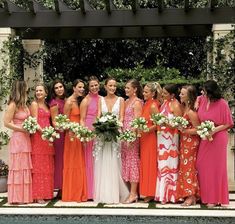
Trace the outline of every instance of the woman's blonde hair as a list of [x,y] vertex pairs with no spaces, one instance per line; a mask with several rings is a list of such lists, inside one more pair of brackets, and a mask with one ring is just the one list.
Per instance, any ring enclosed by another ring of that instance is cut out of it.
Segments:
[[159,83],[157,82],[148,82],[146,85],[150,90],[152,93],[155,93],[154,98],[155,99],[159,99],[157,100],[161,99],[162,93],[162,89]]
[[10,104],[10,102],[14,102],[15,103],[17,108],[24,107],[26,106],[28,97],[27,98],[27,93],[28,87],[26,82],[24,81],[17,80],[13,82],[11,92],[8,100],[8,104]]

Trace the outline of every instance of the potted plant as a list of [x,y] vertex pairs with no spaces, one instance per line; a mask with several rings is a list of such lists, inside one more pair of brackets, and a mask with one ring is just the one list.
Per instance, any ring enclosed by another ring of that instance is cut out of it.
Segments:
[[0,148],[1,150],[2,146],[4,146],[8,144],[10,139],[9,134],[8,133],[4,131],[0,131]]
[[0,193],[6,192],[7,190],[7,182],[8,170],[8,166],[4,161],[0,159]]

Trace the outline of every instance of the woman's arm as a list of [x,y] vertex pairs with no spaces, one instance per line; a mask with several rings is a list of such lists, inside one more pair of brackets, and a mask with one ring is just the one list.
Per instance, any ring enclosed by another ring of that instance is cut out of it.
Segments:
[[142,103],[138,100],[136,100],[133,106],[134,112],[134,118],[137,118],[141,116],[142,112]]
[[125,102],[124,104],[124,100],[121,96],[120,99],[120,108],[119,119],[121,123],[123,123],[124,117],[124,111],[125,107],[124,109],[125,105],[124,107]]
[[189,119],[192,124],[193,128],[189,129],[184,129],[180,131],[183,133],[184,133],[192,135],[196,135],[197,133],[197,126],[201,125],[200,124],[199,118],[197,112],[190,110],[188,113]]
[[[152,114],[160,113],[159,112],[158,106],[154,103],[153,103],[150,108],[150,118]],[[158,130],[157,129],[157,126],[155,125],[153,125],[149,127],[149,132],[154,131]]]
[[80,124],[83,126],[85,126],[85,120],[87,112],[88,102],[88,97],[85,97],[82,101],[80,105]]
[[65,101],[64,110],[64,114],[68,117],[69,117],[72,106],[72,102],[70,98],[69,98]]
[[174,101],[171,105],[170,103],[170,108],[172,112],[174,115],[175,116],[182,116],[183,115],[182,110],[182,108],[179,102],[178,101]]
[[12,130],[17,131],[26,132],[28,131],[25,131],[22,127],[16,126],[18,125],[13,124],[13,118],[16,111],[16,104],[13,102],[11,102],[8,107],[4,115],[4,126]]
[[[31,104],[30,108],[31,116],[36,118],[38,121],[38,106],[37,102],[33,101]],[[39,128],[37,129],[40,133],[42,130],[42,129],[38,123]]]
[[55,117],[59,114],[58,105],[54,105],[50,107],[50,112],[52,121],[52,125],[55,127]]

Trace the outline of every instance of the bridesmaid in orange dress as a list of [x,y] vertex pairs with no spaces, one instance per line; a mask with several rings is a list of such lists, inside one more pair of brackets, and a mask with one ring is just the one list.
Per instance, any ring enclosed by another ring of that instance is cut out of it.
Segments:
[[[85,162],[84,153],[80,139],[74,138],[72,142],[71,138],[72,133],[66,132],[65,138],[64,149],[64,159],[63,178],[62,197],[62,201],[74,201],[78,202],[87,201],[87,183],[86,179]],[[83,98],[84,92],[84,83],[82,80],[76,79],[73,84],[73,94],[66,100],[64,108],[64,114],[69,117],[70,121],[79,123],[80,119],[80,111],[79,106]]]
[[198,194],[199,189],[198,188],[198,183],[196,165],[196,157],[199,145],[199,137],[196,132],[196,127],[200,124],[198,116],[194,109],[196,98],[196,90],[194,86],[191,85],[187,86],[183,86],[180,93],[180,99],[183,106],[183,117],[188,120],[189,124],[186,129],[180,129],[181,133],[180,136],[180,146],[179,153],[180,151],[179,162],[179,169],[177,187],[177,200],[184,200],[182,206],[188,206],[196,204],[196,197]]
[[145,197],[143,201],[148,202],[154,199],[156,187],[157,169],[157,137],[155,131],[156,131],[156,127],[150,119],[151,118],[151,114],[155,113],[159,113],[159,109],[160,105],[158,100],[156,99],[158,95],[161,95],[162,90],[160,86],[157,82],[152,82],[146,84],[143,91],[143,94],[145,102],[142,113],[141,117],[143,117],[148,121],[147,125],[149,129],[149,132],[142,132],[140,140],[140,186],[139,184],[140,195]]

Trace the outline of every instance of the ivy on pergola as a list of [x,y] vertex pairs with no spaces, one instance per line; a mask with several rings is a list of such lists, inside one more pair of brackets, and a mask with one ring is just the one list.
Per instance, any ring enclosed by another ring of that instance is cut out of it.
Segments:
[[212,24],[229,23],[235,23],[235,0],[233,6],[217,7],[217,0],[208,0],[208,7],[200,8],[192,8],[189,0],[184,0],[184,8],[168,8],[164,6],[164,0],[157,0],[158,4],[158,8],[140,8],[137,0],[131,0],[131,9],[117,9],[111,0],[105,0],[105,10],[98,10],[93,8],[87,0],[80,0],[80,9],[76,10],[72,9],[61,0],[54,0],[55,10],[46,8],[46,7],[34,0],[27,1],[29,11],[16,5],[9,0],[4,1],[4,8],[0,8],[0,27],[10,27],[16,30],[16,33],[20,35],[24,38],[39,38],[43,39],[47,38],[60,39],[99,38],[131,38],[154,37],[206,36],[210,34],[211,30]]

